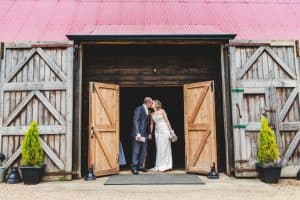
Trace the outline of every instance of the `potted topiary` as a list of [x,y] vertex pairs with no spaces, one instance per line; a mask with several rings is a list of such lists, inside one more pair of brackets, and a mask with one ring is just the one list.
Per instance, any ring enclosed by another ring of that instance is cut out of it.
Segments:
[[44,152],[41,146],[39,134],[39,131],[37,122],[33,121],[25,134],[25,136],[22,142],[22,163],[23,167],[20,167],[22,174],[22,178],[24,182],[24,184],[38,184],[42,179],[44,173],[45,165],[43,165]]
[[6,168],[2,166],[3,159],[4,161],[5,159],[5,155],[1,153],[0,154],[0,183],[4,181],[4,179]]
[[262,181],[266,183],[278,183],[280,176],[282,167],[280,162],[279,155],[279,151],[277,146],[275,134],[269,125],[266,117],[262,115],[261,124],[261,129],[260,131],[258,141],[259,139],[258,150],[258,162],[256,165],[257,170]]

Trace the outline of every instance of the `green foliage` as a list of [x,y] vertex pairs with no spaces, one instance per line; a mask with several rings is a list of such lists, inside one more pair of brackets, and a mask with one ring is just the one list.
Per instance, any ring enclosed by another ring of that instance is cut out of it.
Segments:
[[259,164],[264,165],[270,165],[275,163],[279,158],[279,151],[277,146],[275,134],[271,128],[268,123],[268,120],[264,115],[261,120],[261,129],[259,135],[258,160]]
[[22,162],[23,166],[34,166],[38,167],[42,165],[44,154],[43,150],[40,143],[39,134],[40,136],[37,122],[33,121],[29,127],[22,142]]

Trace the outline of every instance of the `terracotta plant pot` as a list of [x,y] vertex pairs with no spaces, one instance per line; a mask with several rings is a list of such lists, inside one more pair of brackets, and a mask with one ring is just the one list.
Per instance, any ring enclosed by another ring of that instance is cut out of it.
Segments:
[[262,181],[266,183],[278,183],[280,178],[281,172],[282,167],[280,166],[262,166],[258,164],[257,163],[256,168],[259,173],[259,176]]
[[6,169],[5,167],[0,167],[0,182],[1,184],[4,180]]
[[39,167],[29,167],[31,166],[25,167],[20,167],[22,174],[22,178],[24,182],[24,184],[29,185],[37,184],[42,181],[42,177],[43,177],[46,165],[43,165]]

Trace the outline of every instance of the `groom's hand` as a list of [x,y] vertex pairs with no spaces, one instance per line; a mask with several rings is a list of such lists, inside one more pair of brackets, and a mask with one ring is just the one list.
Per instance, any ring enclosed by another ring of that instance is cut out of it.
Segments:
[[149,140],[152,140],[152,134],[149,134],[148,137]]
[[137,133],[136,138],[136,140],[140,138],[141,138],[141,134],[139,133]]

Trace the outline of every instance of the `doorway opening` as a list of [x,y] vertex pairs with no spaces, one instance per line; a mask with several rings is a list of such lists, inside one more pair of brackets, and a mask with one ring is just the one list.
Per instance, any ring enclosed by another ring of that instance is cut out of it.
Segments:
[[[130,134],[132,128],[133,118],[134,109],[138,106],[142,105],[144,98],[148,96],[161,101],[164,109],[165,109],[168,115],[170,122],[178,137],[178,141],[172,144],[173,168],[176,169],[184,169],[185,165],[185,156],[184,133],[184,119],[183,96],[183,87],[122,87],[120,90],[120,140],[123,146],[125,156],[127,163],[131,163],[132,143],[131,139]],[[154,142],[150,141],[148,145],[148,153],[146,163],[147,167],[152,167],[155,161],[155,146]],[[128,169],[129,165],[127,165],[124,169]]]
[[[89,82],[99,82],[103,83],[116,84],[120,86],[120,135],[125,151],[127,163],[131,162],[131,152],[130,133],[132,126],[133,111],[135,107],[141,105],[145,96],[150,96],[161,100],[163,105],[167,112],[176,133],[179,137],[179,141],[172,145],[174,165],[175,169],[187,167],[185,165],[185,147],[188,141],[184,141],[183,85],[187,84],[213,80],[215,84],[215,106],[218,171],[223,173],[226,169],[226,165],[223,105],[222,90],[220,44],[198,45],[177,45],[145,44],[133,45],[93,45],[83,45],[82,76],[82,110],[77,112],[81,114],[80,118],[81,122],[81,173],[85,175],[89,167],[88,163],[89,129]],[[103,146],[109,149],[112,143],[107,142],[103,142]],[[180,108],[180,114],[172,114]],[[182,140],[183,144],[179,145]],[[78,151],[74,148],[74,152]]]

